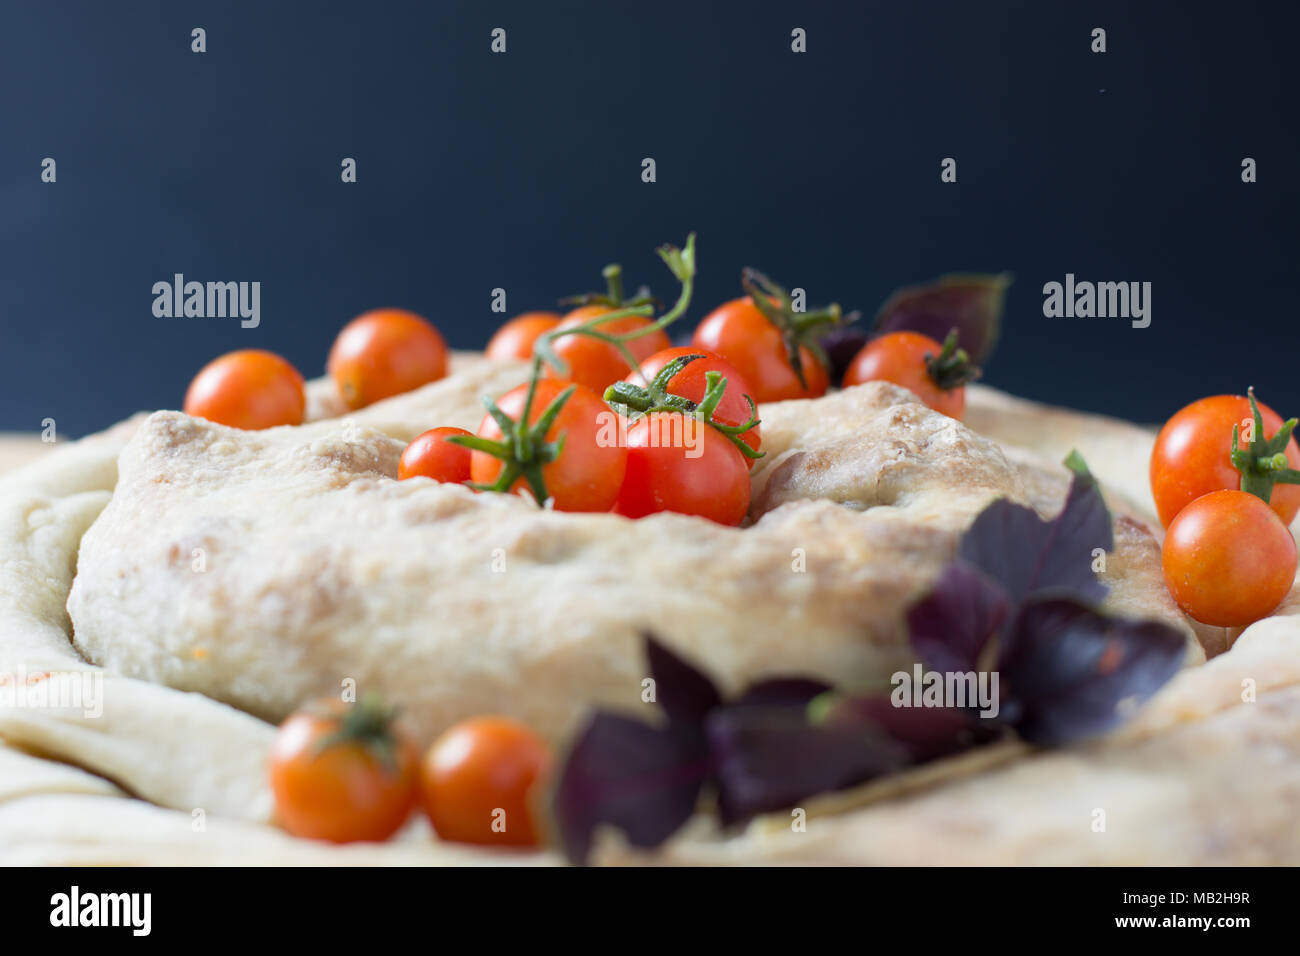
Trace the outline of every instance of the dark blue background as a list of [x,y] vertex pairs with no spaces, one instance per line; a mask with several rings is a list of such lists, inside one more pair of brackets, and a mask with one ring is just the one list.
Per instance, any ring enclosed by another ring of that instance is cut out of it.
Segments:
[[[690,321],[738,291],[738,270],[750,263],[819,300],[872,311],[892,288],[955,270],[1014,271],[1005,338],[986,380],[1022,395],[1152,421],[1200,394],[1255,386],[1284,414],[1300,410],[1295,382],[1298,141],[1295,3],[1077,2],[532,2],[485,3],[6,3],[0,10],[0,322],[0,429],[33,429],[51,415],[66,435],[87,432],[141,408],[176,407],[192,374],[215,353],[252,346],[275,349],[315,376],[339,325],[367,307],[399,304],[431,317],[456,347],[480,347],[502,317],[489,311],[491,288],[506,287],[512,313],[597,285],[602,264],[622,260],[632,285],[649,280],[667,297],[674,287],[651,249],[698,230],[702,277]],[[192,279],[262,281],[262,327],[244,331],[234,319],[155,319],[151,286],[178,271]],[[1152,327],[1135,331],[1122,319],[1044,319],[1041,286],[1072,271],[1081,279],[1153,282]],[[1108,29],[1109,53],[1088,52],[1092,27]],[[939,182],[942,157],[958,159],[959,183]],[[359,183],[340,183],[340,159],[357,158]],[[809,53],[790,53],[790,29],[807,29]],[[1259,183],[1240,182],[1242,157],[1258,159]],[[58,183],[40,183],[42,157],[58,160]],[[189,52],[193,26],[207,29],[208,52]],[[489,32],[508,30],[508,53],[492,55]],[[658,183],[640,182],[644,156],[657,159]]]

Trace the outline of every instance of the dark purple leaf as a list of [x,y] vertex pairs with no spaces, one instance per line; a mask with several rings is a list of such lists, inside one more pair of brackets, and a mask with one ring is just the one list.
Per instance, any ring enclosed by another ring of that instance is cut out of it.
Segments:
[[956,559],[948,565],[928,595],[909,609],[908,622],[911,646],[918,656],[930,669],[940,671],[978,671],[981,653],[991,638],[998,633],[1009,615],[1008,596],[1001,586],[972,565]]
[[646,652],[651,675],[655,682],[656,700],[672,722],[699,724],[711,709],[721,704],[722,698],[712,681],[702,672],[674,653],[650,633],[645,633]]
[[588,721],[565,758],[555,792],[553,809],[564,852],[573,863],[586,862],[596,826],[607,823],[621,829],[631,845],[646,848],[658,846],[687,821],[696,809],[701,788],[712,773],[706,743],[698,728],[657,727],[641,721],[598,711]]
[[706,722],[707,736],[715,764],[719,814],[724,825],[731,825],[761,813],[793,807],[807,797],[852,786],[906,765],[908,757],[906,749],[873,726],[835,726],[811,723],[802,708],[725,707],[711,712]]
[[845,372],[852,361],[870,339],[872,333],[865,327],[858,324],[841,324],[833,327],[825,336],[821,337],[820,342],[830,362],[830,381],[837,386],[841,383]]
[[1111,550],[1113,543],[1112,519],[1095,481],[1088,475],[1075,474],[1062,511],[1051,521],[1043,521],[1034,510],[1000,498],[982,511],[962,539],[958,555],[1005,587],[1012,602],[1019,605],[1034,592],[1049,591],[1098,603],[1108,592],[1092,570],[1094,549]]
[[1017,732],[1028,742],[1046,746],[1060,745],[1109,730],[1127,717],[1119,706],[1122,701],[1143,702],[1168,681],[1181,666],[1186,651],[1184,637],[1173,628],[1157,621],[1138,621],[1106,616],[1080,603],[1065,598],[1039,598],[1022,607],[998,664],[1004,702],[1004,718],[1014,720]]
[[805,707],[815,698],[832,689],[830,685],[815,679],[793,677],[769,679],[752,684],[728,706],[786,706]]
[[1005,292],[1011,281],[1009,274],[996,275],[949,275],[923,285],[899,289],[890,295],[877,314],[873,331],[877,334],[903,330],[921,332],[941,343],[954,327],[958,333],[958,344],[967,351],[972,362],[977,365],[986,364],[999,336]]
[[1004,732],[994,720],[979,717],[968,711],[954,708],[906,708],[895,706],[890,697],[844,697],[832,699],[822,721],[831,726],[875,725],[905,747],[911,763],[921,763],[947,756],[994,740]]

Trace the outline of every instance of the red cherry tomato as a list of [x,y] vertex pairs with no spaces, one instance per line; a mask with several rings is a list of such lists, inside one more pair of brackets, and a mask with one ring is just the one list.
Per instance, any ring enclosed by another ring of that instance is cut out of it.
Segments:
[[1218,490],[1196,499],[1180,511],[1168,528],[1162,554],[1164,576],[1173,598],[1188,615],[1206,625],[1229,627],[1243,627],[1270,614],[1288,594],[1294,582],[1297,568],[1297,547],[1290,532],[1269,506],[1253,494],[1232,490]]
[[[558,511],[608,512],[616,500],[626,470],[627,450],[618,440],[618,416],[597,394],[579,384],[546,434],[546,441],[554,443],[562,433],[565,437],[563,449],[557,459],[543,466],[542,477]],[[474,482],[490,484],[500,476],[503,461],[476,449],[471,456],[471,475]],[[535,422],[553,399],[572,383],[543,378],[538,383],[528,422]],[[522,416],[529,388],[525,382],[497,400],[498,407],[517,422]],[[488,414],[478,429],[478,436],[498,441],[503,435],[495,420]],[[527,482],[521,478],[511,487],[516,493],[527,488]]]
[[940,387],[927,371],[926,358],[940,356],[942,345],[926,335],[909,331],[901,331],[883,335],[869,342],[856,355],[845,372],[843,383],[845,388],[876,380],[887,381],[912,391],[927,407],[960,421],[965,409],[965,385],[945,389]]
[[441,334],[431,323],[414,313],[397,309],[381,309],[366,313],[352,320],[341,330],[332,347],[327,362],[327,369],[350,408],[357,409],[389,397],[409,391],[444,377],[447,369],[447,346]]
[[186,414],[236,428],[254,430],[277,426],[302,424],[305,407],[304,377],[287,361],[274,353],[261,350],[241,350],[226,354],[212,361],[199,372],[187,390],[183,408]]
[[[1240,488],[1241,476],[1230,460],[1233,426],[1243,427],[1253,420],[1248,397],[1233,395],[1216,395],[1199,400],[1183,408],[1168,420],[1158,435],[1150,462],[1149,472],[1153,495],[1160,520],[1167,527],[1182,509],[1198,498],[1213,491]],[[1300,509],[1300,486],[1281,483],[1274,485],[1269,504],[1284,524],[1291,525]],[[1264,427],[1265,437],[1272,437],[1283,423],[1281,417],[1265,404],[1257,401]],[[1285,450],[1291,468],[1300,469],[1300,449],[1293,437]]]
[[486,357],[496,360],[529,359],[533,356],[534,345],[538,337],[555,329],[561,321],[561,316],[555,313],[539,311],[523,313],[510,320],[500,327],[489,342],[486,349]]
[[446,731],[430,748],[421,766],[421,786],[424,808],[441,839],[481,845],[537,846],[540,832],[533,815],[534,790],[550,759],[547,745],[527,727],[503,717],[479,717],[465,720]]
[[693,337],[693,344],[714,352],[737,368],[753,391],[752,396],[757,403],[823,396],[829,386],[829,373],[808,348],[801,346],[799,352],[806,383],[802,385],[791,364],[788,350],[781,332],[753,303],[748,296],[721,305],[702,320]]
[[[744,396],[754,396],[740,371],[716,354],[700,347],[672,347],[656,353],[642,362],[640,373],[632,372],[624,379],[629,383],[644,386],[665,366],[677,358],[695,355],[704,356],[689,363],[669,381],[667,391],[698,403],[702,400],[707,389],[706,374],[710,371],[719,372],[727,381],[727,388],[713,416],[715,420],[725,425],[738,426],[751,419],[751,409]],[[739,436],[745,443],[757,451],[761,445],[761,425],[756,425]],[[755,459],[746,458],[747,465],[752,468]]]
[[424,476],[444,483],[462,483],[470,479],[471,469],[471,450],[462,446],[447,442],[446,438],[453,436],[468,436],[473,433],[461,428],[445,426],[431,429],[421,434],[409,444],[403,452],[399,461],[398,478],[402,480],[416,476]]
[[728,439],[713,428],[693,417],[675,413],[656,412],[643,417],[630,426],[626,439],[628,452],[627,471],[615,509],[617,513],[634,518],[661,511],[700,516],[727,525],[738,525],[748,513],[751,491],[746,459]]
[[[552,346],[554,352],[568,367],[566,380],[580,383],[599,395],[610,385],[626,376],[632,369],[615,346],[586,335],[572,334],[555,339]],[[626,345],[638,362],[672,345],[667,334],[660,329],[652,333],[627,341]],[[616,310],[604,305],[592,304],[571,311],[558,326],[557,331],[582,325],[599,316]],[[652,324],[651,320],[638,316],[627,316],[597,326],[597,330],[608,335],[622,335],[642,329]]]

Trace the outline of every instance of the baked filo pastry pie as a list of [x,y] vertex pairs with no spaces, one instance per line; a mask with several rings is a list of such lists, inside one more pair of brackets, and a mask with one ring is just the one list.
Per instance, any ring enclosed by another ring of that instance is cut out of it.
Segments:
[[519,853],[440,841],[418,817],[391,842],[338,845],[293,837],[274,824],[266,761],[277,723],[308,701],[352,683],[395,702],[422,747],[458,720],[488,712],[518,719],[560,749],[600,710],[659,720],[644,703],[648,637],[734,695],[772,675],[798,675],[839,688],[883,688],[916,664],[907,615],[947,570],[976,518],[997,500],[1029,508],[1046,521],[1062,511],[1073,475],[1059,462],[1076,449],[1100,482],[1112,521],[1102,568],[1102,613],[1155,623],[1178,636],[1178,672],[1114,730],[1060,747],[1015,740],[960,752],[721,826],[707,804],[660,846],[635,847],[613,829],[599,829],[587,847],[592,862],[929,864],[1249,864],[1300,863],[1300,599],[1294,591],[1273,614],[1239,632],[1195,624],[1174,605],[1161,574],[1160,526],[1153,520],[1146,474],[1154,433],[1126,423],[1033,404],[972,385],[964,423],[931,410],[903,388],[879,381],[759,407],[765,456],[754,464],[749,518],[738,528],[669,512],[632,520],[616,514],[563,514],[516,495],[489,494],[424,479],[395,480],[403,447],[434,422],[474,430],[483,416],[480,395],[502,393],[528,377],[528,365],[457,353],[445,379],[350,412],[325,382],[309,383],[306,423],[245,432],[171,410],[138,416],[0,477],[0,671],[10,692],[0,695],[0,859],[13,864],[551,864],[565,861],[559,848]]

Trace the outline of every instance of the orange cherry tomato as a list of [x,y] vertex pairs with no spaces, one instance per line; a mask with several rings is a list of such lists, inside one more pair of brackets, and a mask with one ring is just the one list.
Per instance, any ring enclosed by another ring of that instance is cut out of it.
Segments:
[[[626,376],[632,369],[615,346],[582,334],[572,334],[555,339],[552,346],[554,353],[568,366],[566,380],[580,383],[599,395],[610,385]],[[662,329],[628,341],[625,345],[639,362],[657,352],[670,347],[671,341]],[[570,312],[558,326],[557,331],[581,325],[599,316],[616,310],[604,305],[595,304],[580,307]],[[597,326],[598,331],[611,335],[623,335],[652,325],[652,320],[639,316],[628,316]]]
[[959,421],[964,414],[966,389],[964,385],[946,389],[940,387],[927,371],[926,357],[939,357],[943,345],[926,335],[909,331],[900,331],[883,335],[867,343],[852,360],[844,375],[843,384],[845,388],[876,380],[887,381],[912,391],[926,406]]
[[675,412],[656,412],[638,419],[627,431],[628,464],[615,512],[636,519],[655,512],[669,511],[706,518],[725,525],[739,525],[747,514],[751,498],[751,488],[746,459],[728,438],[698,419]]
[[397,309],[382,309],[368,312],[350,321],[340,332],[331,349],[326,368],[350,408],[358,409],[383,399],[409,391],[444,377],[447,371],[448,348],[441,334],[431,323],[414,313]]
[[723,304],[703,319],[693,337],[692,344],[712,351],[736,367],[752,390],[751,394],[756,402],[818,397],[824,394],[829,386],[829,372],[806,346],[800,346],[799,353],[806,384],[802,384],[791,363],[787,346],[780,330],[746,296]]
[[[1217,395],[1201,399],[1183,408],[1167,421],[1157,437],[1148,472],[1159,519],[1167,527],[1184,507],[1210,492],[1224,489],[1239,490],[1241,476],[1230,460],[1233,426],[1243,427],[1253,420],[1248,397],[1232,395]],[[1291,525],[1300,509],[1300,485],[1274,484],[1269,504],[1284,524]],[[1272,437],[1282,425],[1281,417],[1265,404],[1257,401],[1266,434],[1260,437]],[[1285,448],[1290,468],[1300,469],[1300,449],[1293,437]]]
[[[672,347],[653,354],[640,364],[640,372],[630,372],[625,379],[628,383],[645,386],[665,366],[677,358],[695,355],[704,356],[689,363],[669,381],[667,391],[698,403],[702,400],[707,389],[706,374],[710,371],[718,371],[727,381],[727,388],[712,418],[725,425],[738,426],[751,419],[751,410],[745,396],[757,401],[744,377],[733,365],[707,349],[693,347]],[[761,426],[757,424],[739,437],[754,450],[761,450]],[[751,469],[756,459],[744,458]]]
[[471,449],[445,441],[450,436],[468,436],[473,433],[457,427],[444,426],[428,430],[409,443],[399,459],[398,474],[399,481],[421,475],[444,483],[462,483],[470,479],[471,469]]
[[[606,512],[615,504],[626,469],[627,450],[619,440],[618,416],[600,397],[579,383],[546,434],[546,442],[555,442],[561,434],[565,435],[563,449],[558,458],[542,467],[542,477],[558,511]],[[471,477],[476,483],[491,484],[500,476],[504,462],[485,452],[474,450],[471,457]],[[538,382],[528,421],[535,422],[553,399],[573,383],[544,378]],[[511,420],[520,421],[527,398],[528,386],[525,382],[498,399],[497,405]],[[486,415],[478,430],[479,437],[501,440],[501,430],[492,415]],[[522,477],[511,486],[516,493],[529,487]]]
[[421,790],[424,807],[438,835],[445,840],[482,845],[535,846],[539,844],[539,829],[534,819],[531,804],[534,788],[549,762],[549,750],[543,741],[524,725],[504,717],[488,716],[467,719],[447,730],[428,750],[421,765]]
[[533,358],[534,342],[542,335],[553,330],[561,322],[561,316],[555,313],[542,311],[522,313],[502,325],[493,336],[486,347],[486,357],[496,360],[525,359]]
[[287,360],[271,352],[260,350],[241,350],[226,354],[212,361],[198,373],[188,388],[183,409],[187,414],[239,429],[254,430],[284,425],[301,425],[305,408],[304,379]]
[[275,733],[270,753],[270,777],[277,822],[293,835],[339,843],[385,840],[402,827],[418,800],[418,750],[410,736],[379,707],[368,702],[349,705],[336,699],[325,699],[290,716]]
[[1271,508],[1255,495],[1235,490],[1218,490],[1198,498],[1179,512],[1168,528],[1161,556],[1165,580],[1175,600],[1191,618],[1212,626],[1243,627],[1268,615],[1283,601],[1293,585],[1297,568],[1297,549],[1293,537]]

